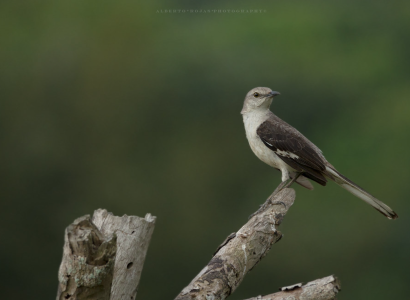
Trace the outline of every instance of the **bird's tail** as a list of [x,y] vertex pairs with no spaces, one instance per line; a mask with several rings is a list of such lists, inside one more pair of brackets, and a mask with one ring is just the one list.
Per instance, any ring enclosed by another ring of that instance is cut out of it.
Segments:
[[388,206],[367,192],[349,179],[340,173],[335,169],[331,167],[327,166],[326,169],[326,175],[336,183],[343,188],[372,206],[381,213],[390,219],[397,219],[398,215]]

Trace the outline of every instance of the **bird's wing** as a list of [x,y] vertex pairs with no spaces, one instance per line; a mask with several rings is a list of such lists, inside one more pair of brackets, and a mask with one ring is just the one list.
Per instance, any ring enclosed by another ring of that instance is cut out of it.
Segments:
[[257,134],[265,145],[271,150],[275,152],[283,161],[296,170],[305,174],[305,176],[325,186],[327,180],[322,174],[326,169],[326,162],[321,154],[317,152],[317,151],[310,141],[294,128],[282,121],[268,119],[257,128]]

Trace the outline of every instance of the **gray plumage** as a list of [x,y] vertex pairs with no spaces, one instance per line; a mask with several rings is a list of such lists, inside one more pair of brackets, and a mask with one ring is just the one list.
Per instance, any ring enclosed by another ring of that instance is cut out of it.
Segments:
[[274,96],[280,94],[265,87],[258,87],[250,91],[246,96],[243,108],[241,112],[245,126],[246,135],[251,148],[257,157],[269,165],[281,171],[283,182],[295,177],[298,173],[300,175],[295,182],[309,189],[314,189],[308,179],[310,179],[324,186],[326,185],[328,179],[330,179],[342,187],[369,204],[390,219],[396,219],[398,216],[391,208],[370,194],[336,170],[326,159],[323,155],[321,150],[297,130],[275,115],[269,109]]

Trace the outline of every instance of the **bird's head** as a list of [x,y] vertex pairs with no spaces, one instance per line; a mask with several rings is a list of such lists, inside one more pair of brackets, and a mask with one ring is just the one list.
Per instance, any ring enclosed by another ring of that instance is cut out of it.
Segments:
[[251,112],[255,110],[268,110],[272,102],[273,98],[274,97],[280,94],[279,92],[273,91],[269,88],[265,87],[258,87],[249,91],[246,96],[241,114],[245,114]]

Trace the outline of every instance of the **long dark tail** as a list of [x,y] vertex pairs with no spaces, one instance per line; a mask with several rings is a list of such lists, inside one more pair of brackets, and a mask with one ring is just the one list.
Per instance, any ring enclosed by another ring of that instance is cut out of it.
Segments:
[[381,201],[376,198],[363,189],[346,177],[340,173],[335,169],[331,167],[327,166],[326,169],[326,175],[336,183],[340,186],[359,198],[363,200],[372,206],[381,213],[390,219],[397,219],[398,215],[388,206]]

